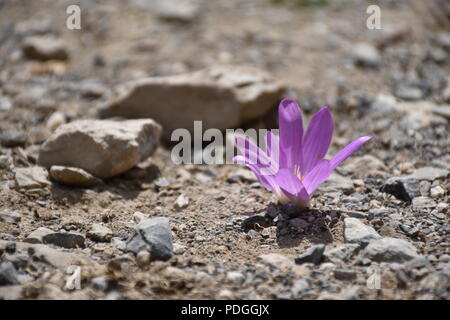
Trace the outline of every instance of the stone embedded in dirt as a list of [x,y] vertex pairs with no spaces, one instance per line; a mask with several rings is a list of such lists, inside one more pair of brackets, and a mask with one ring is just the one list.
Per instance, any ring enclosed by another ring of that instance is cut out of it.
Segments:
[[404,100],[420,100],[423,98],[423,94],[421,90],[419,88],[411,86],[401,85],[396,89],[395,93],[396,97],[397,97]]
[[174,207],[178,210],[181,210],[185,208],[189,205],[189,200],[184,194],[180,194],[175,201]]
[[325,249],[325,245],[323,244],[317,244],[309,248],[303,253],[300,256],[295,259],[295,263],[298,264],[308,263],[319,264],[322,258]]
[[151,256],[151,260],[160,260],[165,261],[170,259],[173,253],[172,236],[169,224],[169,219],[166,217],[157,217],[155,218],[145,219],[140,222],[137,227],[137,231],[133,237],[128,240],[126,250],[137,254],[143,250],[150,252]]
[[245,282],[245,277],[241,272],[235,271],[229,271],[228,273],[227,271],[226,277],[227,281],[231,283],[236,285],[240,285]]
[[76,247],[84,248],[85,244],[85,237],[83,234],[76,232],[53,232],[43,236],[43,242],[47,244],[52,244],[60,247],[69,248],[78,248]]
[[436,202],[432,199],[428,197],[424,197],[420,196],[422,197],[417,197],[413,199],[412,204],[413,209],[416,210],[420,210],[424,209],[435,208],[436,206]]
[[181,0],[166,0],[164,1],[153,1],[146,4],[152,12],[156,14],[157,17],[163,20],[170,21],[182,22],[186,23],[195,20],[199,16],[201,12],[201,8],[199,4],[191,1]]
[[101,224],[93,224],[87,234],[87,236],[91,239],[95,241],[104,242],[109,242],[112,238],[113,234],[112,230]]
[[357,244],[352,243],[348,243],[329,250],[325,252],[324,251],[324,256],[327,261],[336,262],[341,262],[349,260],[354,253],[359,249],[359,245]]
[[374,239],[380,239],[381,237],[372,227],[362,223],[359,219],[355,218],[345,218],[344,221],[344,238],[347,243],[351,243],[364,244],[369,242]]
[[413,259],[419,257],[416,248],[411,244],[405,240],[401,239],[393,238],[384,238],[376,240],[372,240],[362,252],[362,257],[367,258],[373,261],[380,262],[395,262],[402,263]]
[[385,176],[388,169],[382,161],[371,155],[365,155],[361,157],[354,157],[348,160],[346,164],[343,166],[345,170],[352,171],[353,175],[362,178],[381,176]]
[[[432,108],[432,112],[437,115],[447,119],[447,121],[450,121],[450,105],[441,105]],[[449,103],[450,103],[450,102],[446,102]]]
[[117,121],[107,120],[83,120],[75,121],[59,127],[47,140],[41,147],[38,158],[38,164],[49,168],[55,165],[80,168],[95,176],[102,178],[109,178],[127,171],[140,162],[152,155],[159,143],[161,128],[157,123],[150,119]]
[[13,171],[15,171],[15,178],[17,186],[21,189],[29,189],[40,188],[51,184],[48,180],[48,173],[46,169],[41,167],[35,166],[36,167],[24,168],[17,168]]
[[438,198],[443,197],[445,195],[445,191],[441,186],[438,186],[431,188],[430,193],[431,197],[435,199]]
[[13,264],[9,261],[5,261],[1,263],[0,264],[0,286],[11,285],[15,285],[20,283],[19,281],[17,272]]
[[353,270],[340,269],[336,269],[333,273],[334,273],[334,277],[338,280],[355,280],[357,276],[356,272]]
[[357,43],[353,48],[353,58],[356,64],[366,67],[376,68],[380,65],[381,61],[381,57],[378,49],[374,46],[368,43]]
[[294,265],[294,261],[293,261],[288,257],[282,254],[274,253],[270,253],[268,254],[264,254],[259,256],[258,258],[264,263],[274,268],[279,269],[283,271],[287,271],[291,269]]
[[215,128],[221,130],[238,127],[265,114],[279,102],[285,89],[270,76],[259,69],[227,66],[216,66],[211,68],[191,73],[173,76],[148,78],[135,81],[126,84],[121,88],[119,97],[100,112],[103,117],[109,117],[118,116],[128,118],[152,118],[162,124],[164,129],[164,139],[169,140],[174,129],[186,128],[192,131],[195,120],[202,120],[202,129]]
[[51,166],[50,171],[50,175],[52,179],[60,183],[68,185],[84,187],[90,187],[104,183],[103,181],[82,169],[78,168],[70,167],[59,166],[55,165],[56,166]]
[[0,143],[3,147],[12,148],[16,147],[23,146],[26,144],[27,140],[27,135],[22,131],[13,129],[11,130],[7,130],[1,133],[0,136]]
[[238,168],[232,172],[228,175],[227,182],[240,182],[238,181],[244,182],[248,182],[252,183],[253,182],[257,182],[257,178],[253,172],[247,169],[242,168]]
[[409,203],[411,202],[414,197],[420,196],[420,186],[419,182],[415,178],[407,177],[392,177],[387,180],[382,186],[380,191],[383,192],[388,193],[394,196],[398,199],[402,200]]
[[18,224],[20,221],[22,216],[19,212],[7,210],[2,210],[4,211],[0,211],[0,221],[7,222],[5,223]]
[[432,167],[423,167],[418,169],[410,176],[418,180],[424,180],[433,181],[437,179],[444,178],[446,178],[449,174],[449,170],[445,169],[438,168]]
[[[49,264],[56,268],[60,268],[76,264],[84,263],[89,260],[86,256],[79,254],[64,252],[57,250],[45,245],[41,244],[34,244],[19,242],[15,242],[19,250],[27,250],[32,255],[34,260],[38,260]],[[5,246],[7,242],[0,240],[0,249]]]
[[25,39],[22,45],[22,52],[24,56],[30,59],[42,61],[53,60],[69,60],[69,55],[67,49],[63,42],[59,39],[51,37],[45,36],[33,36]]
[[24,242],[37,244],[38,243],[43,243],[43,237],[54,232],[53,230],[43,227],[39,227],[28,235]]

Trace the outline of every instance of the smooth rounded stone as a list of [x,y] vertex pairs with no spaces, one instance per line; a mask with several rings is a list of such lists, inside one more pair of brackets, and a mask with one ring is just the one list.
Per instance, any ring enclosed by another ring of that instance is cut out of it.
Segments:
[[17,130],[8,130],[1,133],[0,134],[0,143],[3,147],[12,148],[16,147],[23,146],[26,144],[27,140],[27,136],[24,132]]
[[93,224],[87,234],[87,236],[91,239],[95,241],[102,242],[109,242],[112,238],[113,234],[112,230],[101,224]]
[[348,243],[324,252],[324,256],[326,260],[333,262],[340,262],[349,260],[354,253],[356,253],[359,248],[359,244],[353,243]]
[[395,94],[395,96],[401,99],[406,100],[419,100],[423,98],[423,94],[421,90],[419,88],[410,86],[402,85],[401,85],[396,89]]
[[110,102],[108,106],[101,111],[101,117],[152,118],[161,123],[164,129],[163,135],[165,140],[169,140],[173,131],[177,129],[184,128],[193,131],[194,120],[202,119],[202,129],[215,128],[222,130],[238,127],[265,114],[278,103],[281,98],[285,88],[264,71],[250,67],[214,66],[213,67],[195,72],[171,76],[147,78],[127,83],[118,89],[120,93],[117,99]]
[[149,2],[145,4],[147,8],[155,14],[160,19],[167,21],[181,22],[186,23],[191,22],[198,18],[201,12],[201,6],[197,3],[188,1],[172,0],[167,0],[163,1]]
[[268,254],[264,254],[259,256],[258,258],[262,260],[262,262],[274,268],[284,271],[291,269],[294,265],[294,261],[293,261],[288,257],[284,255],[276,253],[270,253]]
[[445,191],[441,186],[438,186],[431,188],[430,193],[431,197],[435,199],[438,198],[443,197],[445,195]]
[[433,181],[437,179],[446,178],[450,172],[446,169],[444,169],[432,167],[423,167],[418,169],[410,176],[418,180],[424,180]]
[[141,212],[137,211],[133,214],[133,219],[135,223],[139,224],[142,221],[149,218],[148,217],[148,216]]
[[21,220],[22,215],[19,212],[7,210],[2,210],[4,211],[0,211],[0,221],[13,224],[18,224]]
[[382,186],[380,191],[386,193],[390,194],[396,197],[396,198],[404,201],[410,203],[412,199],[421,195],[419,182],[417,179],[408,177],[392,177],[387,180]]
[[428,197],[417,197],[413,199],[412,204],[412,208],[415,210],[427,209],[436,207],[436,202],[432,199]]
[[143,250],[139,252],[138,253],[136,256],[136,262],[138,266],[143,267],[144,267],[149,264],[151,260],[151,256],[150,252],[146,251],[147,250]]
[[22,52],[24,56],[30,59],[42,61],[53,60],[68,60],[69,56],[68,52],[63,42],[59,39],[47,36],[33,36],[25,39],[22,45]]
[[322,258],[325,249],[325,245],[323,244],[317,244],[309,248],[303,253],[295,259],[295,263],[298,264],[308,263],[319,264]]
[[30,189],[41,188],[51,184],[48,179],[48,173],[46,169],[41,167],[35,166],[36,167],[24,168],[17,168],[14,170],[15,174],[15,180],[18,188],[23,189]]
[[413,259],[419,257],[416,248],[411,244],[405,240],[401,239],[386,237],[388,238],[384,238],[376,240],[372,240],[362,252],[362,258],[366,258],[378,262],[393,262],[402,263]]
[[165,261],[170,259],[173,253],[172,234],[169,224],[169,219],[166,217],[157,217],[143,220],[138,224],[137,231],[133,237],[128,240],[126,250],[136,254],[144,250],[150,252],[152,260],[160,260]]
[[374,239],[380,239],[381,237],[372,227],[362,223],[359,219],[355,218],[345,218],[344,221],[344,237],[346,242],[349,243],[365,244]]
[[43,237],[54,232],[53,230],[43,227],[39,227],[28,235],[24,242],[31,243],[43,243]]
[[42,237],[43,243],[56,245],[57,246],[67,248],[75,248],[79,247],[84,248],[85,244],[85,237],[81,233],[75,232],[54,232],[45,235]]
[[245,282],[245,276],[241,273],[237,271],[229,271],[231,272],[227,272],[226,277],[227,281],[233,284],[239,285]]
[[[437,115],[447,119],[447,121],[450,121],[450,105],[440,105],[442,106],[437,106],[432,108],[432,112]],[[450,101],[450,90],[449,91],[449,98],[448,98]],[[449,85],[449,90],[450,88],[450,86]],[[450,103],[450,102],[446,102],[449,103]]]
[[58,166],[54,165],[56,166],[51,166],[50,171],[50,175],[52,179],[60,183],[73,186],[90,187],[104,183],[103,181],[82,169],[78,168],[70,167]]
[[5,262],[0,263],[0,286],[13,285],[19,284],[20,283],[18,277],[17,272],[12,262],[8,261],[3,261]]
[[125,172],[152,155],[159,143],[161,128],[156,122],[150,119],[119,121],[107,120],[79,120],[61,126],[47,139],[40,149],[38,157],[38,164],[48,168],[55,165],[80,168],[99,178],[108,178]]
[[370,67],[375,68],[379,66],[381,62],[381,57],[379,52],[377,48],[369,43],[359,43],[353,46],[353,58],[356,64],[366,67]]
[[356,176],[359,178],[365,178],[373,176],[385,176],[388,169],[382,161],[371,155],[365,155],[361,157],[355,157],[351,159],[344,165],[344,169],[352,172],[354,176]]

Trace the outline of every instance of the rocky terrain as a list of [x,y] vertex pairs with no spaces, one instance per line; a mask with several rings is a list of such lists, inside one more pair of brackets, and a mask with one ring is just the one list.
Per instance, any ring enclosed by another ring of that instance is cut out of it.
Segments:
[[[0,298],[7,299],[450,299],[450,180],[450,36],[445,19],[445,1],[428,1],[443,10],[429,10],[418,1],[380,1],[382,30],[366,28],[368,1],[318,1],[319,6],[306,6],[307,1],[234,0],[230,1],[130,1],[2,0],[0,10]],[[193,120],[203,120],[203,128],[277,128],[276,106],[283,97],[295,98],[308,118],[322,106],[329,105],[336,124],[329,158],[350,141],[365,134],[375,137],[360,151],[341,165],[313,196],[311,210],[299,212],[277,204],[276,197],[263,188],[248,169],[235,165],[175,164],[171,158],[171,132],[178,128],[192,129]],[[81,9],[81,30],[68,30],[66,7],[77,3]]]

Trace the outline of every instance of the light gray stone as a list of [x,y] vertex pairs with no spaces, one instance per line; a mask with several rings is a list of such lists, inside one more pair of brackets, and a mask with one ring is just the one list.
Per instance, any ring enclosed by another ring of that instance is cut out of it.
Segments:
[[373,261],[380,262],[393,262],[402,263],[413,259],[419,257],[416,248],[406,240],[394,238],[381,238],[383,239],[374,240],[370,242],[367,246],[362,252],[362,257],[367,258]]
[[124,172],[128,170],[151,155],[158,145],[161,128],[157,123],[150,119],[117,121],[107,120],[79,120],[60,126],[47,140],[42,146],[39,152],[38,163],[48,168],[55,165],[80,168],[95,176],[102,178],[108,178]]
[[374,239],[380,239],[381,237],[372,227],[365,224],[356,218],[346,218],[344,221],[344,238],[347,243],[352,243],[363,244],[368,242]]
[[51,184],[48,180],[48,173],[45,168],[34,166],[36,167],[24,168],[15,168],[15,178],[17,186],[21,189],[30,189],[41,188]]
[[103,183],[102,181],[91,174],[82,169],[78,168],[71,167],[57,166],[52,166],[50,169],[50,175],[52,179],[60,183],[74,186],[87,187],[98,185]]

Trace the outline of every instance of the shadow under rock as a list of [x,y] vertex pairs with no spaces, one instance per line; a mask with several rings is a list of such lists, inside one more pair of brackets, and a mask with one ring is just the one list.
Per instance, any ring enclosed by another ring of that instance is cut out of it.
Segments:
[[152,165],[141,167],[138,165],[122,175],[105,180],[103,184],[93,187],[86,188],[73,186],[69,186],[54,182],[50,189],[53,199],[58,202],[71,205],[82,202],[84,196],[88,190],[99,193],[108,191],[119,199],[131,200],[137,198],[142,191],[142,185],[152,183],[160,174],[160,170],[156,165]]
[[274,206],[267,208],[272,211],[271,215],[274,216],[274,210],[277,212],[276,217],[278,218],[276,222],[277,230],[276,239],[277,237],[277,243],[280,248],[290,248],[297,247],[305,240],[316,245],[320,243],[325,244],[330,243],[334,241],[333,235],[331,231],[334,225],[338,222],[340,214],[335,211],[324,211],[312,209],[302,211],[296,210],[289,206],[283,205]]

